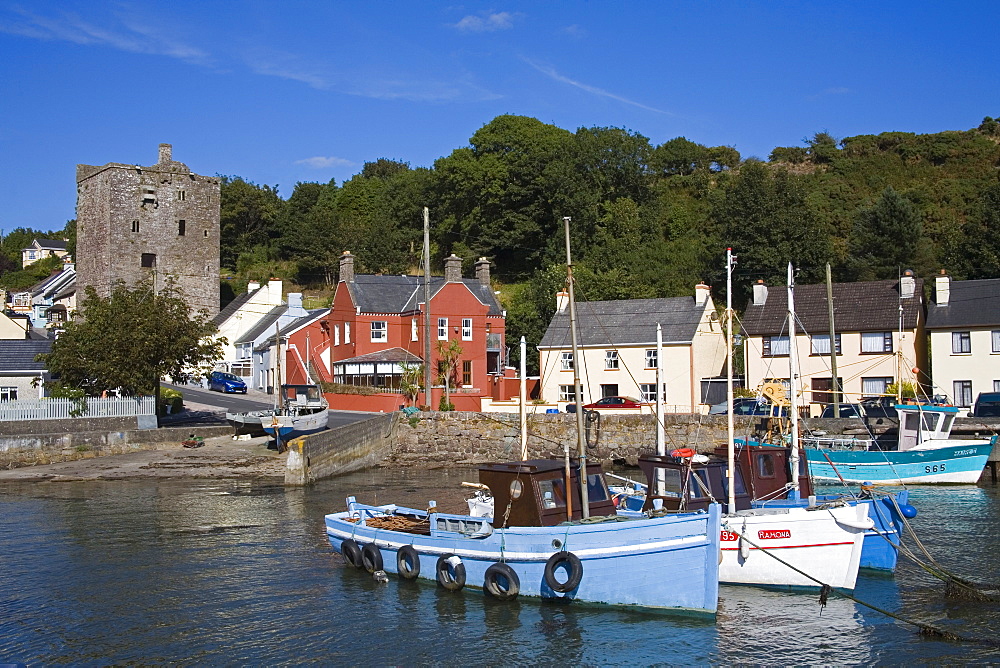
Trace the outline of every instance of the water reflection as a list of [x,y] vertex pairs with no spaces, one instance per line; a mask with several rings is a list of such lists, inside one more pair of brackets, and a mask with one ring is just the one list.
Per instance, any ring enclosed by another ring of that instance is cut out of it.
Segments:
[[[348,494],[375,503],[395,502],[422,508],[433,498],[446,511],[464,508],[461,480],[475,480],[475,473],[378,470],[360,473],[304,489],[231,481],[10,484],[0,486],[0,552],[5,556],[0,585],[0,660],[40,664],[191,663],[471,664],[742,663],[875,663],[989,661],[997,649],[930,640],[874,611],[833,595],[822,610],[816,596],[728,586],[720,587],[720,611],[716,621],[608,607],[543,603],[529,598],[507,603],[491,600],[478,590],[446,592],[429,581],[375,583],[369,574],[344,565],[323,536],[323,514],[343,508]],[[921,512],[913,522],[928,548],[945,568],[987,582],[1000,582],[1000,505],[996,487],[976,488],[913,488],[910,497]],[[991,638],[1000,635],[1000,606],[945,599],[943,585],[916,566],[903,562],[896,577],[861,574],[856,596],[885,609],[969,635]]]

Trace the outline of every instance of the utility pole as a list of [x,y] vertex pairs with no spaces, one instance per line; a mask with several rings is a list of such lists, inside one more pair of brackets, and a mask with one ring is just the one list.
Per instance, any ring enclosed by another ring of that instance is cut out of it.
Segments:
[[828,262],[826,265],[826,289],[828,309],[830,348],[830,362],[832,378],[831,385],[833,392],[834,406],[833,417],[840,417],[840,406],[841,390],[838,378],[836,353],[836,331],[835,327],[831,272],[831,266]]
[[429,208],[424,206],[423,211],[424,234],[423,251],[424,275],[424,375],[425,401],[428,410],[433,410],[432,404],[431,337],[430,292],[430,284],[429,265],[430,261],[429,236]]

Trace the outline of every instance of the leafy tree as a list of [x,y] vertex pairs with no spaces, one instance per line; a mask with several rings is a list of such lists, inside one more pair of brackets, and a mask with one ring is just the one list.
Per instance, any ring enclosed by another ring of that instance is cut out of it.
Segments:
[[221,261],[222,267],[234,267],[240,254],[251,252],[256,246],[267,245],[276,233],[276,223],[284,203],[278,195],[277,186],[259,186],[252,182],[233,176],[221,176],[220,195]]
[[808,147],[807,152],[814,163],[830,163],[836,158],[839,151],[837,147],[838,142],[833,136],[824,131],[815,134],[812,139],[804,140]]
[[862,209],[857,213],[849,244],[851,255],[850,266],[856,280],[877,280],[897,277],[900,269],[911,265],[916,259],[922,233],[921,217],[915,206],[889,185],[872,206]]
[[98,396],[105,391],[115,389],[128,396],[157,395],[161,378],[168,375],[176,382],[184,382],[210,372],[214,361],[222,357],[222,341],[211,337],[218,330],[206,312],[192,314],[180,290],[169,282],[155,294],[148,282],[131,287],[117,283],[108,297],[99,296],[93,286],[89,286],[76,316],[53,343],[51,353],[38,356],[56,380],[50,381],[49,386],[53,391],[80,390],[89,396]]
[[682,136],[667,141],[653,149],[650,161],[650,166],[653,171],[669,176],[676,175],[689,175],[700,169],[707,168],[709,161],[708,149],[704,146],[688,140]]
[[438,360],[439,380],[444,383],[445,391],[441,405],[441,410],[453,410],[453,405],[450,399],[450,388],[455,376],[463,349],[457,340],[439,341],[434,342]]
[[17,291],[26,290],[62,269],[63,263],[61,259],[54,256],[50,256],[37,261],[20,270],[20,261],[13,270],[0,276],[0,286],[4,287],[11,291]]
[[953,263],[959,273],[970,279],[995,278],[1000,276],[1000,217],[1000,183],[994,183],[984,190],[974,213],[963,227],[959,251],[953,259]]
[[409,163],[382,158],[372,162],[366,162],[363,166],[361,176],[365,178],[389,178],[401,172],[409,171]]
[[804,147],[794,147],[777,147],[773,149],[769,157],[769,162],[784,162],[794,164],[800,164],[808,161],[809,157],[808,150]]

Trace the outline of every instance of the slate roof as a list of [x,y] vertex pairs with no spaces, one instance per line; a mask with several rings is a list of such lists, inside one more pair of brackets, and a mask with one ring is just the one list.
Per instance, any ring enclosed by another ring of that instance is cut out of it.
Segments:
[[333,363],[339,365],[347,363],[353,364],[360,363],[385,362],[422,363],[422,358],[402,348],[396,347],[385,350],[378,351],[355,357],[342,360],[338,360]]
[[927,329],[966,327],[978,327],[995,326],[1000,324],[1000,279],[985,279],[983,280],[951,281],[948,305],[937,306],[932,300],[927,307]]
[[[664,343],[691,342],[703,317],[705,306],[696,304],[693,296],[668,298],[585,302],[576,303],[578,344],[582,346],[617,345],[634,345],[656,343],[656,324],[661,324]],[[540,348],[562,348],[570,346],[569,308],[563,312],[555,314],[538,346]]]
[[[374,275],[360,274],[355,276],[354,281],[346,283],[356,306],[364,313],[405,313],[417,311],[423,299],[423,277],[406,275]],[[461,281],[478,300],[489,307],[488,315],[502,316],[502,310],[491,288],[481,283],[478,279],[468,278]],[[432,298],[446,284],[443,277],[431,277],[429,281]]]
[[24,340],[0,340],[0,373],[23,372],[40,372],[45,370],[45,364],[34,361],[35,355],[51,352],[52,340]]
[[[899,329],[899,307],[902,302],[904,310],[903,328],[911,330],[916,327],[922,306],[923,280],[916,278],[914,297],[899,300],[899,280],[845,283],[832,283],[835,328],[840,332],[893,331]],[[769,286],[765,305],[759,306],[749,303],[741,319],[744,332],[751,336],[779,335],[787,331],[787,289],[782,286]],[[796,285],[794,296],[796,315],[800,327],[810,334],[829,333],[829,322],[825,283],[809,285]]]
[[262,288],[257,290],[239,295],[228,304],[211,319],[216,325],[220,326],[230,317],[234,314],[254,295]]
[[67,250],[67,242],[63,240],[41,239],[36,239],[32,242],[40,249],[45,250],[54,250],[63,251]]
[[238,345],[250,343],[256,340],[260,335],[273,328],[274,323],[288,310],[288,305],[280,305],[274,307],[258,321],[258,323],[244,334],[233,342],[233,345]]

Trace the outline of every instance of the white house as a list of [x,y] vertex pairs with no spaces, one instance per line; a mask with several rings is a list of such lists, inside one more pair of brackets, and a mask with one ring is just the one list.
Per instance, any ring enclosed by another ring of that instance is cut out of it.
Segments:
[[927,308],[927,329],[930,335],[931,375],[936,393],[949,395],[956,406],[967,408],[972,406],[978,394],[984,392],[1000,392],[1000,279],[954,281],[942,271],[935,279],[934,296]]
[[[581,356],[579,369],[585,404],[607,396],[630,396],[652,404],[656,399],[657,324],[661,325],[663,345],[663,401],[668,412],[697,412],[706,401],[711,381],[724,372],[726,352],[725,337],[707,285],[698,284],[693,296],[685,297],[587,302],[577,303],[578,348]],[[557,311],[540,343],[541,397],[550,402],[558,402],[561,407],[576,402],[574,383],[574,360],[571,346],[568,302],[564,292],[557,299]]]
[[240,376],[249,377],[252,372],[252,360],[238,353],[236,342],[240,340],[276,307],[282,306],[282,280],[273,278],[265,286],[253,280],[248,285],[247,292],[238,296],[217,314],[213,319],[219,330],[216,336],[225,338],[226,342],[223,347],[223,355],[220,368]]
[[[926,373],[915,377],[912,368],[926,369],[926,343],[922,292],[923,282],[908,272],[899,280],[832,284],[837,374],[843,393],[842,402],[855,403],[862,398],[881,396],[888,386],[901,378],[905,381],[926,380]],[[743,315],[742,326],[746,336],[744,352],[747,387],[753,390],[770,379],[788,385],[790,346],[787,322],[788,301],[786,287],[770,288],[759,281],[753,288],[752,298]],[[796,285],[794,296],[797,317],[796,344],[801,385],[797,390],[803,398],[802,405],[813,404],[812,413],[818,414],[822,405],[833,401],[830,350],[830,330],[826,284]]]
[[26,267],[42,259],[53,256],[64,258],[68,255],[67,242],[63,240],[39,239],[35,239],[28,247],[22,250],[22,268]]

